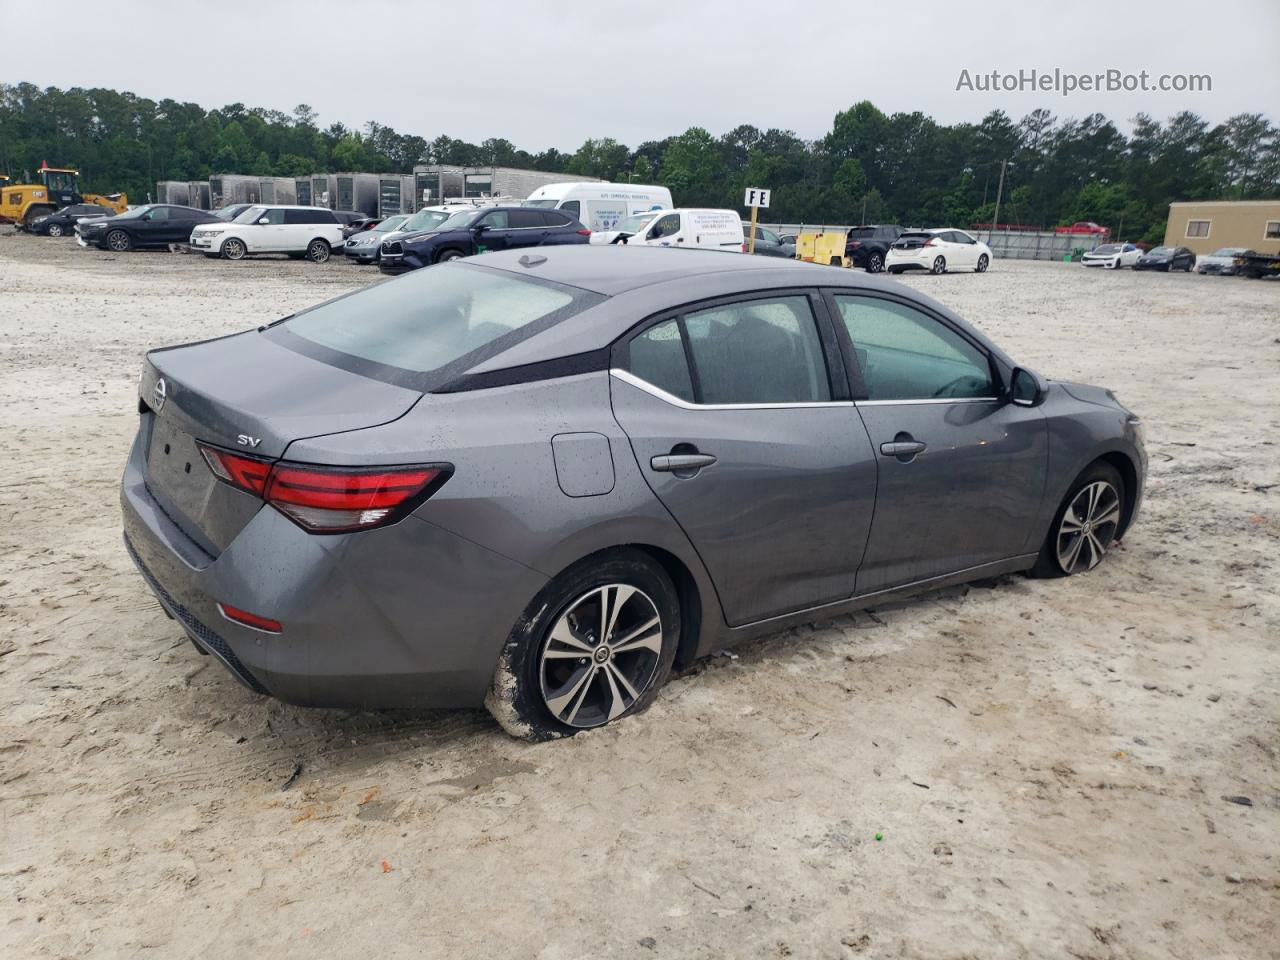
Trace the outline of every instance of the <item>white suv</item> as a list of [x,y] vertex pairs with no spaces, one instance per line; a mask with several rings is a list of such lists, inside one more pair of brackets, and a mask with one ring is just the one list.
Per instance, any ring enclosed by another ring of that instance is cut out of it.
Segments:
[[271,253],[284,253],[293,258],[305,257],[315,262],[327,262],[334,247],[342,247],[342,224],[333,211],[321,207],[277,205],[254,205],[227,223],[207,223],[196,226],[190,237],[191,247],[207,256],[239,260],[250,254]]

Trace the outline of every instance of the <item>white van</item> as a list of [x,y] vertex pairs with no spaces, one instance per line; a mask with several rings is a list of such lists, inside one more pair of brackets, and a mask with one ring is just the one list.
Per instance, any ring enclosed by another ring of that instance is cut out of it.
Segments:
[[653,210],[670,209],[673,203],[670,191],[667,187],[611,183],[597,181],[559,183],[541,187],[534,191],[523,204],[527,206],[559,209],[575,217],[594,233],[614,229],[618,222],[633,214]]
[[745,238],[740,214],[735,210],[679,208],[638,214],[619,222],[613,230],[592,234],[590,244],[637,244],[745,252]]

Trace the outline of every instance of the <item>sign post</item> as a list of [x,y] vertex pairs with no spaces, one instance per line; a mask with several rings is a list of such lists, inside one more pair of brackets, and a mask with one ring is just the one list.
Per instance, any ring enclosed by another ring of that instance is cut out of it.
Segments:
[[747,188],[744,197],[744,206],[751,207],[751,221],[750,234],[748,242],[748,253],[753,255],[755,246],[759,208],[769,208],[770,195],[771,191],[766,188]]

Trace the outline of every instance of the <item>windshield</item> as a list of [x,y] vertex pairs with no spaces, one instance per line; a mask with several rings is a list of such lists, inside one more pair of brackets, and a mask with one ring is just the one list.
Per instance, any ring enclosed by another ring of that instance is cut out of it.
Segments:
[[659,211],[631,215],[618,222],[613,229],[619,232],[634,235],[641,233],[658,215]]
[[572,287],[472,265],[450,263],[418,270],[394,282],[383,282],[318,306],[278,325],[280,330],[358,361],[420,374],[437,371],[508,334],[541,320],[550,324],[599,302],[601,296]]
[[428,231],[435,230],[452,215],[446,212],[431,210],[422,210],[406,219],[401,228],[404,232]]
[[399,215],[389,217],[374,227],[372,232],[383,233],[390,232],[399,228],[401,224],[405,223],[408,219],[408,215]]
[[242,224],[247,224],[254,223],[265,215],[267,208],[260,206],[252,206],[246,209],[232,220],[233,223]]
[[1094,249],[1093,253],[1097,254],[1108,255],[1122,252],[1121,246],[1116,244],[1100,245]]
[[117,219],[131,219],[139,217],[143,214],[152,209],[151,205],[144,205],[129,210],[124,213],[117,215]]
[[541,208],[554,209],[559,201],[555,199],[540,199],[536,200],[527,200],[523,202],[523,206]]
[[440,224],[436,229],[441,231],[466,229],[480,217],[485,212],[482,210],[478,211],[473,209],[456,213],[451,216]]
[[220,219],[228,221],[232,220],[246,209],[243,205],[234,205],[213,211],[214,215]]
[[1171,256],[1173,252],[1173,247],[1158,247],[1153,249],[1149,253],[1150,256]]

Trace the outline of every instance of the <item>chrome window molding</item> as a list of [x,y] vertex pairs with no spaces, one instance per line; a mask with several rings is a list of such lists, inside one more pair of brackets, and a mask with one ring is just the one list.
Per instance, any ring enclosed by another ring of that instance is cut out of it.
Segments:
[[917,405],[936,404],[979,403],[1002,403],[1002,399],[998,397],[973,397],[969,398],[931,398],[909,399],[860,400],[855,402],[855,406]]
[[611,375],[673,406],[688,410],[752,410],[797,409],[840,407],[850,408],[854,406],[853,401],[824,401],[789,403],[703,404],[690,402],[667,392],[625,370],[618,368],[610,368]]

